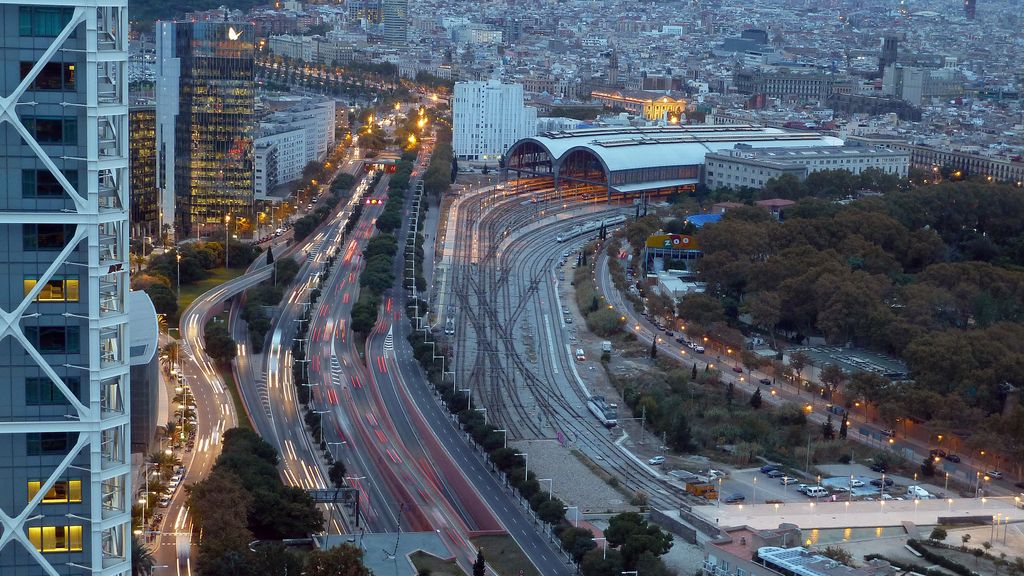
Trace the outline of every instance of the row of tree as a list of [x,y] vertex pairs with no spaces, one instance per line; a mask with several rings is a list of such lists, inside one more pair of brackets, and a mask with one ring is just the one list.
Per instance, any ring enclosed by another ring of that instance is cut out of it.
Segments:
[[262,553],[250,551],[250,543],[256,540],[278,541],[288,538],[302,538],[324,529],[324,518],[308,494],[302,488],[286,486],[282,483],[277,467],[278,457],[276,451],[253,431],[234,427],[224,433],[221,453],[207,478],[187,488],[189,505],[197,529],[203,536],[197,561],[199,572],[204,576],[236,576],[240,574],[262,574],[267,572],[254,571],[255,566],[263,566],[268,559]]

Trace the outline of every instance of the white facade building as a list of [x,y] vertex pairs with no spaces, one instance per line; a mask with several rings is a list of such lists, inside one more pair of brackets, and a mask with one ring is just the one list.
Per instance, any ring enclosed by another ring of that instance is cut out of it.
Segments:
[[323,161],[335,144],[336,104],[332,99],[304,101],[290,108],[272,114],[260,124],[260,132],[254,143],[254,166],[255,198],[268,199],[272,190],[277,186],[299,179],[305,166],[310,162]]
[[13,576],[48,574],[126,575],[131,573],[131,515],[130,416],[128,207],[129,203],[129,133],[127,81],[128,27],[126,0],[68,1],[54,4],[41,0],[0,0],[0,52],[5,72],[0,77],[0,192],[2,233],[0,291],[0,377],[5,391],[0,397],[0,510],[0,575]]
[[523,86],[519,84],[504,84],[497,80],[460,82],[455,84],[453,107],[453,149],[457,159],[477,161],[498,161],[516,141],[536,134],[537,117],[536,108],[523,106]]
[[802,181],[809,173],[827,170],[846,170],[854,174],[858,174],[871,167],[888,174],[906,178],[909,166],[910,156],[909,152],[863,146],[830,146],[826,147],[766,148],[755,149],[744,147],[708,153],[705,157],[705,183],[708,188],[762,188],[770,178],[777,178],[788,173]]

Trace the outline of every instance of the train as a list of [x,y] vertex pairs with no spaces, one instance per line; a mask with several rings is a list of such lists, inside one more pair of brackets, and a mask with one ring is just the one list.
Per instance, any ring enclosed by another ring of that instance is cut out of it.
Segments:
[[594,395],[589,398],[587,404],[589,409],[606,428],[612,428],[617,426],[617,404],[607,402],[604,396]]
[[622,224],[626,221],[626,217],[622,215],[606,218],[602,220],[588,221],[581,225],[575,226],[567,231],[556,236],[556,241],[561,243],[576,237],[601,230],[602,224],[607,229],[617,225]]

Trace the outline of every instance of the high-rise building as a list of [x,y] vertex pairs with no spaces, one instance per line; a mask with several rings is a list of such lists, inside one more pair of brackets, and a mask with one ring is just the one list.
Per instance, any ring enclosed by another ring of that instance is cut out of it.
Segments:
[[155,106],[152,100],[133,101],[129,108],[130,158],[130,178],[131,184],[130,215],[132,238],[152,237],[154,240],[160,236],[160,212],[159,197],[156,181],[156,117]]
[[453,149],[457,159],[497,162],[513,143],[522,138],[534,135],[536,131],[536,108],[523,106],[523,86],[519,84],[504,84],[497,80],[461,82],[455,84],[453,107]]
[[4,240],[0,248],[0,310],[0,381],[6,391],[0,397],[0,506],[4,537],[0,539],[0,575],[13,576],[48,574],[130,575],[131,519],[128,277],[129,201],[128,21],[126,0],[73,0],[50,4],[44,0],[0,0],[0,226]]
[[976,0],[964,0],[964,7],[965,15],[968,20],[974,20],[976,12]]
[[255,125],[254,32],[252,24],[239,22],[205,21],[201,22],[157,22],[157,92],[156,96],[157,180],[165,222],[173,222],[177,238],[217,234],[225,225],[225,217],[230,215],[232,220],[253,217],[253,141]]
[[898,47],[899,41],[897,37],[892,35],[886,35],[883,39],[880,56],[879,55],[878,76],[883,76],[886,67],[893,65],[897,62],[898,54]]
[[398,46],[405,44],[407,40],[408,16],[408,0],[381,0],[382,4],[383,37],[386,44]]

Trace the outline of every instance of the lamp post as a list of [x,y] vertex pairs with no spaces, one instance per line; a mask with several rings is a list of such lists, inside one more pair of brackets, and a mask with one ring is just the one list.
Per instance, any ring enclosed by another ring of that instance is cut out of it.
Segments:
[[522,456],[524,459],[524,481],[528,480],[528,453],[523,453],[518,452],[514,454],[517,456]]
[[231,218],[230,213],[226,213],[225,216],[225,241],[224,245],[225,255],[225,269],[229,269],[229,226]]
[[606,557],[607,549],[607,539],[604,537],[594,537],[594,541],[599,541],[597,540],[603,541],[602,550],[603,550],[602,555],[602,559],[606,561],[607,555]]
[[180,299],[180,268],[181,256],[175,247],[176,257],[176,295],[177,299]]
[[547,481],[548,483],[549,481],[549,496],[548,500],[551,500],[553,493],[553,479],[549,478],[545,479],[541,478],[543,479],[538,479],[538,483]]
[[497,433],[502,433],[503,437],[503,448],[507,448],[507,429],[498,429],[493,431]]
[[568,510],[573,510],[575,511],[574,516],[574,521],[573,523],[574,527],[578,527],[579,514],[579,510],[578,506],[570,506],[565,509]]
[[487,421],[487,408],[477,408],[473,411],[481,412],[483,413],[484,421],[484,425],[486,426],[488,422]]

